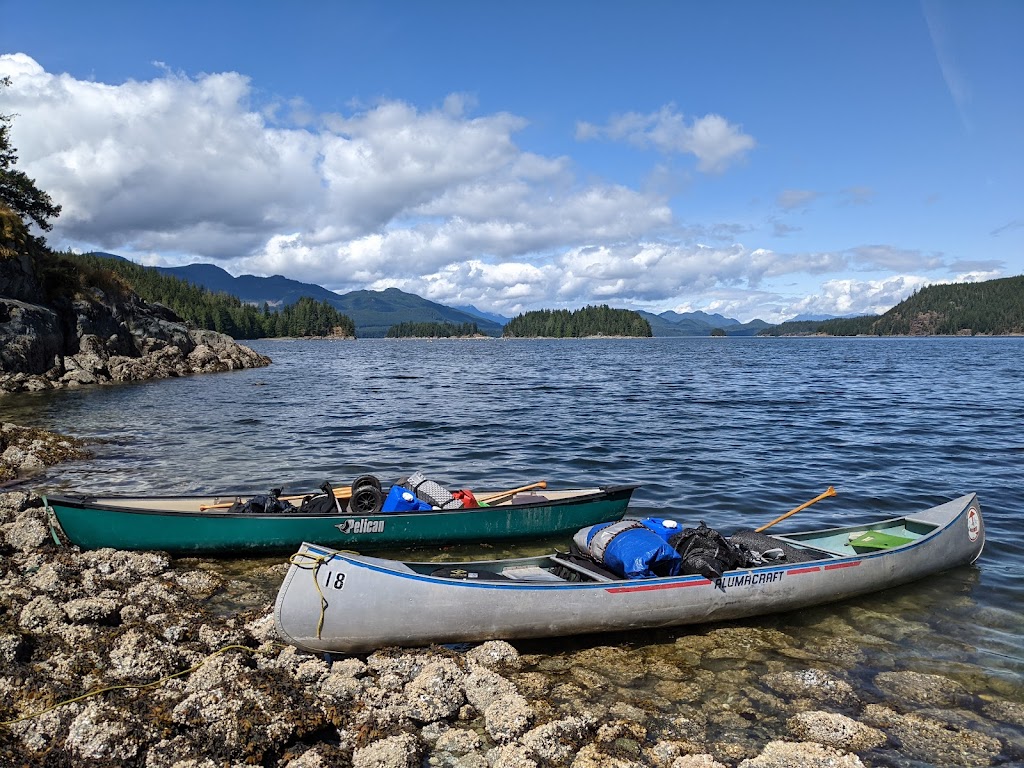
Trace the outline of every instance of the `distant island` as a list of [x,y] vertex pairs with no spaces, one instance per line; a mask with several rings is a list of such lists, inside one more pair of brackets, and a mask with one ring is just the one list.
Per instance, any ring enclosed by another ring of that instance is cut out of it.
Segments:
[[919,290],[884,314],[816,321],[787,322],[761,330],[758,336],[800,336],[815,335],[838,336],[929,336],[1024,335],[1024,275],[973,283],[959,283],[928,286]]
[[457,324],[446,322],[402,322],[391,326],[388,330],[385,338],[469,338],[481,335],[477,323],[469,323]]
[[505,325],[503,338],[577,338],[601,336],[612,337],[649,337],[653,335],[649,322],[633,310],[613,309],[606,305],[585,307],[576,311],[562,310],[541,310],[528,312],[515,317]]

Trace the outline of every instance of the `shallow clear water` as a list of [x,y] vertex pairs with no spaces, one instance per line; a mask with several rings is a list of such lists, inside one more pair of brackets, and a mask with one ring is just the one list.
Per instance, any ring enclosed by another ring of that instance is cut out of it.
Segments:
[[[689,524],[702,520],[725,531],[760,525],[834,485],[838,493],[778,525],[779,532],[910,512],[970,492],[979,493],[989,538],[980,562],[900,590],[749,625],[777,625],[811,645],[836,620],[850,638],[888,636],[903,649],[897,655],[868,643],[861,675],[894,668],[944,673],[965,681],[975,693],[1024,701],[1024,590],[1018,566],[1024,551],[1024,338],[860,339],[656,339],[643,340],[437,341],[259,341],[250,345],[275,360],[269,368],[132,385],[14,396],[0,401],[0,418],[95,440],[95,460],[56,467],[36,485],[99,492],[166,494],[270,488],[308,490],[327,478],[340,485],[367,471],[387,480],[419,470],[442,483],[460,487],[511,487],[543,478],[554,486],[640,481],[630,514],[659,513]],[[524,644],[549,654],[572,653],[582,642],[612,642],[649,649],[687,635],[680,631]],[[417,559],[448,558],[444,551],[422,551]]]

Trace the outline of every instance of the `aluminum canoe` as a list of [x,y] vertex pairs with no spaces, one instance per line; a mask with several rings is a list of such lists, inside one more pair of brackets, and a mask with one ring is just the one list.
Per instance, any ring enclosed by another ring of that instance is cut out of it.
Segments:
[[844,599],[908,583],[947,569],[974,563],[985,544],[984,524],[977,495],[970,494],[914,514],[872,523],[771,536],[780,547],[793,547],[804,555],[767,565],[727,572],[718,580],[692,575],[625,581],[595,574],[565,553],[505,560],[446,563],[401,562],[342,552],[307,542],[294,554],[275,603],[275,621],[280,636],[295,646],[314,652],[359,653],[389,646],[410,646],[569,635],[703,623],[792,610]]

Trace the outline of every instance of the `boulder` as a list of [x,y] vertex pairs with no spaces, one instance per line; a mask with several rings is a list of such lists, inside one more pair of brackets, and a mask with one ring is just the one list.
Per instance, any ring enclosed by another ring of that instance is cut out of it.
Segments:
[[0,373],[20,373],[41,375],[59,366],[64,340],[59,319],[55,312],[45,307],[0,296]]

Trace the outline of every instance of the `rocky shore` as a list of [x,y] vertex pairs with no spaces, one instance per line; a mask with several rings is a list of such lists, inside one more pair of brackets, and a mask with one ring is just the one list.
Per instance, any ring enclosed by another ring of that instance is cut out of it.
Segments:
[[[362,657],[329,657],[301,652],[278,641],[273,624],[272,598],[287,562],[257,565],[245,584],[221,561],[175,560],[159,552],[86,551],[56,544],[39,496],[10,489],[0,496],[0,764],[14,766],[142,766],[146,768],[209,768],[235,766],[394,768],[642,768],[852,768],[871,765],[964,766],[1008,765],[1024,759],[1024,704],[976,696],[952,679],[906,671],[884,672],[865,682],[849,674],[862,653],[855,644],[824,635],[821,647],[809,647],[777,629],[721,626],[682,634],[673,642],[628,647],[598,644],[546,654],[497,640],[466,648],[382,649]],[[218,595],[247,592],[249,608],[226,610]]]
[[218,332],[188,327],[170,308],[146,302],[111,274],[82,275],[72,265],[60,263],[29,235],[21,219],[0,203],[0,393],[137,381],[270,365],[270,359]]
[[104,304],[82,305],[83,314],[102,307],[99,318],[78,316],[75,336],[46,333],[51,320],[47,309],[0,296],[0,394],[100,384],[111,384],[227,371],[266,366],[271,360],[225,335],[213,331],[188,328],[168,310],[140,303],[131,314],[121,317]]
[[0,424],[0,489],[5,484],[38,472],[48,467],[66,461],[90,458],[92,454],[83,441],[43,430],[23,427],[7,422]]

